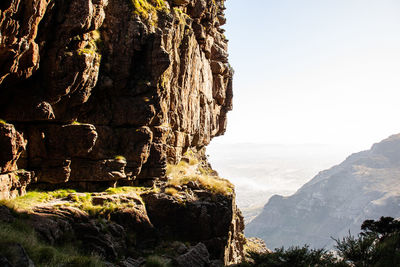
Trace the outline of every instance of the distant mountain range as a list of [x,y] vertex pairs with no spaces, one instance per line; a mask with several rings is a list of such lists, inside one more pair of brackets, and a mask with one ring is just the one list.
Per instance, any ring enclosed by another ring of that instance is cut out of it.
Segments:
[[347,146],[319,145],[314,144],[294,145],[260,144],[217,144],[213,143],[207,147],[207,151],[210,155],[209,159],[214,169],[218,170],[221,177],[227,178],[235,185],[236,197],[237,203],[243,214],[247,223],[259,215],[270,197],[276,194],[288,196],[294,193],[312,177],[317,174],[320,170],[328,168],[336,164],[355,149]]
[[308,244],[312,247],[321,248],[331,248],[335,243],[331,237],[338,238],[349,234],[349,229],[353,235],[359,232],[361,223],[366,219],[376,219],[382,216],[400,217],[400,134],[396,134],[376,144],[369,150],[353,154],[340,164],[329,169],[321,172],[310,181],[304,185],[294,194],[288,197],[277,195],[272,196],[260,214],[246,226],[246,235],[259,237],[265,240],[268,247],[272,249],[277,247]]

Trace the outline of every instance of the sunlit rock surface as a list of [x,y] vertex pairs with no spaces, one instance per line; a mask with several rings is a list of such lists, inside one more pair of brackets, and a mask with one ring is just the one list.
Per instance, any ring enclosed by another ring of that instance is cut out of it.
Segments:
[[[233,71],[228,63],[227,41],[220,26],[225,23],[223,1],[206,0],[186,1],[123,1],[89,0],[58,1],[34,0],[27,4],[20,0],[7,0],[0,3],[0,118],[13,127],[27,143],[18,154],[7,163],[8,167],[0,169],[1,173],[8,172],[8,168],[30,170],[34,176],[33,182],[41,184],[67,184],[92,189],[102,184],[106,187],[115,183],[128,184],[135,180],[150,181],[165,177],[166,162],[177,163],[187,149],[199,149],[207,145],[213,137],[224,133],[226,128],[226,114],[232,107],[232,79]],[[124,157],[124,162],[115,159]]]
[[[71,208],[68,198],[33,209],[35,230],[44,232],[44,239],[51,243],[63,232],[72,230],[86,242],[90,251],[101,254],[108,260],[119,258],[121,249],[129,247],[126,242],[136,242],[135,238],[123,235],[129,230],[151,243],[154,232],[147,230],[157,228],[155,239],[163,241],[164,227],[178,218],[189,221],[171,234],[194,243],[182,250],[181,263],[189,262],[193,254],[200,253],[208,265],[215,259],[219,265],[239,262],[243,256],[243,218],[236,206],[234,193],[224,197],[207,190],[191,193],[196,199],[174,210],[176,202],[170,195],[157,192],[144,196],[146,208],[134,197],[112,198],[101,193],[105,188],[123,185],[157,185],[160,189],[167,179],[166,174],[167,164],[177,164],[188,150],[204,157],[204,148],[213,137],[224,134],[226,127],[226,114],[232,107],[232,81],[233,71],[228,62],[227,43],[222,26],[225,22],[223,0],[194,0],[190,1],[162,0],[119,1],[95,0],[52,1],[46,0],[4,0],[0,5],[0,199],[11,199],[24,194],[27,188],[36,189],[74,188],[94,194],[90,205],[102,207],[111,202],[131,204],[130,209],[112,213],[106,228],[84,210]],[[125,266],[135,261],[142,260],[127,257]]]

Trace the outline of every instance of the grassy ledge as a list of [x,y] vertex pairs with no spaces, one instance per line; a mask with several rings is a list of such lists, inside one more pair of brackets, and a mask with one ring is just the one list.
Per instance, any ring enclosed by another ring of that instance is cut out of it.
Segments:
[[[234,191],[234,187],[232,183],[225,179],[219,177],[215,175],[213,170],[209,167],[205,167],[202,161],[196,157],[194,153],[191,151],[185,154],[185,160],[180,161],[177,165],[167,164],[167,175],[168,179],[167,186],[170,185],[171,187],[178,186],[186,185],[190,182],[198,183],[200,187],[210,191],[215,194],[219,194],[227,196],[232,194]],[[165,193],[173,195],[174,191],[167,188],[169,191]]]
[[[34,208],[46,204],[51,205],[57,208],[62,207],[74,207],[86,212],[90,217],[108,218],[111,213],[117,210],[136,206],[135,201],[129,202],[121,202],[118,197],[109,199],[105,196],[128,194],[132,194],[132,197],[138,199],[142,202],[140,195],[147,192],[156,191],[158,188],[132,187],[118,187],[116,188],[108,188],[103,194],[89,193],[79,193],[71,189],[64,189],[53,191],[29,191],[26,195],[10,200],[4,200],[0,201],[0,205],[4,205],[17,212],[32,212]],[[101,202],[96,202],[94,198],[105,197],[105,200]]]

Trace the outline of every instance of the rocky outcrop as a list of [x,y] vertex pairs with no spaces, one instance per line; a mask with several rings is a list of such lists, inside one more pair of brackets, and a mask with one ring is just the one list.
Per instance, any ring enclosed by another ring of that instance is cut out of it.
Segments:
[[211,259],[223,259],[226,264],[231,264],[240,262],[244,258],[243,249],[243,245],[245,242],[243,234],[244,226],[244,221],[242,216],[235,203],[234,195],[225,196],[223,195],[216,195],[211,192],[192,185],[193,190],[186,188],[187,192],[181,197],[176,196],[174,197],[164,193],[151,193],[142,195],[143,199],[146,204],[148,216],[155,227],[159,229],[160,233],[164,239],[178,238],[180,240],[195,242],[200,241],[206,245],[210,253]]
[[377,219],[383,216],[400,217],[400,186],[399,182],[400,170],[400,135],[396,134],[376,144],[369,150],[353,154],[340,164],[329,169],[321,172],[298,190],[294,195],[287,197],[276,195],[270,198],[262,213],[246,226],[246,235],[262,237],[266,242],[269,248],[285,247],[308,244],[313,247],[318,248],[325,247],[331,249],[336,242],[330,237],[337,238],[347,236],[350,230],[353,235],[359,233],[359,227],[365,219]]
[[[194,189],[185,184],[181,190],[172,195],[168,191],[169,186],[164,183],[160,183],[154,188],[127,187],[120,189],[110,189],[105,192],[97,193],[82,193],[59,191],[43,193],[39,196],[32,195],[26,200],[8,201],[8,205],[14,209],[13,214],[4,206],[0,206],[0,221],[5,228],[18,220],[19,225],[26,224],[33,228],[37,236],[49,246],[56,246],[72,242],[86,253],[99,255],[105,260],[118,266],[123,266],[121,262],[137,261],[149,254],[156,254],[160,257],[173,260],[175,266],[220,266],[234,264],[240,262],[244,256],[243,251],[244,238],[241,234],[244,228],[243,219],[234,202],[234,194],[223,195],[213,193],[199,186]],[[174,253],[165,258],[165,253],[171,249]],[[0,256],[2,253],[3,242],[0,241]]]
[[[220,27],[225,23],[223,0],[165,1],[126,1],[84,0],[62,1],[34,0],[28,3],[21,0],[6,0],[0,6],[0,118],[6,121],[0,132],[1,147],[8,146],[1,159],[0,173],[9,177],[9,184],[13,184],[10,174],[18,169],[30,172],[32,182],[39,185],[50,184],[76,186],[92,190],[118,183],[129,184],[135,181],[145,182],[165,178],[166,162],[177,163],[187,149],[197,150],[207,145],[213,137],[224,133],[226,126],[226,113],[232,108],[232,71],[227,60],[227,42]],[[13,143],[3,144],[2,139],[13,138]],[[3,186],[5,195],[10,186]]]
[[16,130],[13,125],[0,122],[0,195],[0,199],[9,199],[25,193],[27,185],[32,181],[33,172],[29,172],[25,170],[19,170],[17,166],[17,161],[26,148],[26,140],[21,133]]
[[[10,199],[25,193],[27,187],[40,189],[73,188],[92,193],[78,193],[45,205],[35,207],[29,215],[30,223],[43,240],[53,245],[62,240],[64,234],[71,232],[81,240],[88,251],[98,254],[111,261],[122,257],[121,266],[140,266],[144,259],[128,257],[130,247],[138,250],[154,248],[163,240],[174,238],[191,243],[182,251],[181,264],[196,262],[193,255],[202,255],[201,264],[207,265],[238,263],[243,257],[243,218],[236,206],[234,193],[218,194],[201,187],[195,189],[186,187],[179,195],[186,199],[160,191],[148,192],[141,197],[133,194],[115,196],[100,191],[118,185],[148,185],[163,189],[165,185],[167,164],[177,164],[187,151],[204,156],[204,148],[213,137],[223,134],[226,128],[226,114],[232,107],[232,70],[228,62],[227,41],[220,26],[225,23],[223,0],[129,0],[125,1],[91,0],[52,1],[46,0],[4,0],[0,5],[0,199]],[[86,208],[76,206],[73,201],[87,204]],[[103,215],[104,222],[91,213]]]

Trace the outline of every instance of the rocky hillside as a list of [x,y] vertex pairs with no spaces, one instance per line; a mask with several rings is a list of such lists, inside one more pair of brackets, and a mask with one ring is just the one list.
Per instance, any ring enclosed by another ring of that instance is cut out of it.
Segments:
[[[92,251],[106,259],[134,259],[155,249],[165,239],[189,243],[180,251],[184,254],[199,244],[201,254],[226,264],[240,261],[243,256],[243,219],[236,206],[233,188],[223,182],[211,171],[205,157],[205,147],[213,137],[223,134],[226,128],[226,114],[232,107],[232,79],[233,71],[228,63],[227,40],[221,27],[225,22],[223,0],[70,0],[6,0],[0,2],[0,199],[16,199],[6,203],[14,213],[6,223],[22,218],[41,236],[46,231],[43,242],[58,243],[61,231],[68,230],[83,243],[84,248],[91,247]],[[96,213],[92,214],[82,206],[77,206],[82,198],[97,210],[108,209],[103,203],[120,203],[107,213],[105,233]],[[183,181],[171,187],[171,175],[167,175],[167,168],[187,164],[188,154],[198,162],[179,172]],[[144,242],[133,246],[113,242],[122,232],[125,242],[133,242],[128,233],[146,236],[139,238]],[[37,189],[45,195],[38,206],[30,197],[33,192],[23,197],[27,190]],[[129,195],[106,194],[104,189],[129,186]],[[79,190],[67,195],[54,193],[61,189]],[[216,184],[231,190],[215,191],[209,184]],[[38,230],[36,223],[29,223],[36,218],[44,218]],[[146,193],[136,194],[139,186],[147,186]],[[13,201],[26,202],[19,210]],[[211,263],[207,260],[194,266],[207,266]],[[16,250],[21,252],[21,244],[15,244]],[[132,253],[132,247],[142,252]]]
[[329,169],[321,172],[297,191],[294,195],[287,197],[277,195],[273,196],[265,206],[262,213],[246,227],[246,234],[250,236],[258,236],[266,240],[268,247],[273,248],[283,246],[300,245],[309,244],[314,247],[330,247],[335,243],[330,237],[338,238],[348,235],[349,229],[353,235],[359,232],[359,226],[366,219],[377,219],[383,216],[400,217],[400,133],[373,145],[370,150],[353,154],[340,164]]

